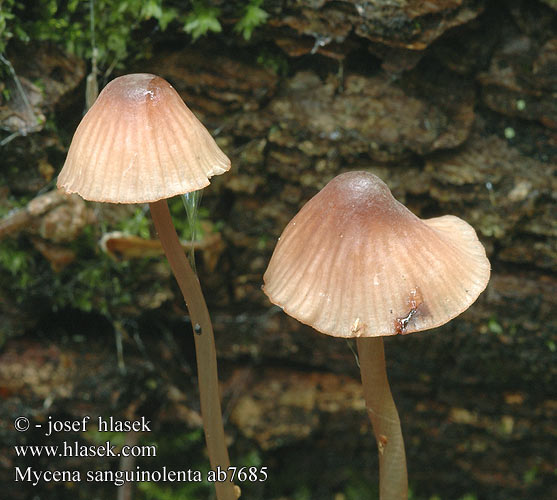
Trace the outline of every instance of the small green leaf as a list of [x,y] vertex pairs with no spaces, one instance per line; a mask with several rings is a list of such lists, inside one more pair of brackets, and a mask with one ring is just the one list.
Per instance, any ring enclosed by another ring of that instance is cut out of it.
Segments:
[[503,333],[503,328],[496,318],[493,317],[488,320],[488,328],[490,332],[495,334],[498,335]]
[[260,8],[262,1],[260,0],[253,0],[245,7],[243,17],[235,24],[234,30],[242,34],[245,40],[249,40],[250,39],[255,28],[265,23],[269,16],[267,12]]
[[209,7],[196,1],[193,11],[187,16],[185,25],[184,26],[184,31],[191,35],[194,41],[210,32],[221,32],[222,28],[218,18],[220,14],[220,9],[213,7]]

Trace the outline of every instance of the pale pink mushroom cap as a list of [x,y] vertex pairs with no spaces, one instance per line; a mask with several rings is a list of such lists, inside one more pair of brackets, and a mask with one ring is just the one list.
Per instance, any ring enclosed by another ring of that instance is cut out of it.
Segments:
[[208,185],[211,177],[229,170],[230,161],[217,145],[207,130],[188,108],[171,85],[160,77],[149,74],[130,74],[115,79],[106,86],[79,125],[72,140],[65,164],[58,178],[58,186],[69,193],[77,193],[87,200],[118,203],[134,203],[151,202],[200,189]]
[[306,204],[287,226],[279,239],[264,277],[264,291],[273,303],[283,308],[287,314],[323,333],[339,337],[371,337],[415,332],[440,326],[466,310],[486,287],[490,277],[490,264],[473,228],[461,219],[450,215],[424,220],[418,218],[394,198],[386,184],[373,174],[365,172],[349,172],[336,177]]

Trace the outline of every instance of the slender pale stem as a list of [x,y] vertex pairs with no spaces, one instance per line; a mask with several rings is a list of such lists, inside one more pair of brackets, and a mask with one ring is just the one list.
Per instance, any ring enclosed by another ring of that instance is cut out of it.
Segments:
[[[183,250],[175,230],[166,200],[150,203],[151,214],[163,248],[179,286],[189,311],[194,332],[202,416],[207,446],[212,469],[216,470],[217,466],[226,471],[230,465],[225,439],[219,393],[215,344],[212,326],[207,307],[203,296],[198,278],[192,270],[188,260]],[[238,496],[238,489],[231,481],[215,483],[218,500],[236,500]]]
[[383,342],[382,337],[372,337],[370,338],[357,338],[357,344],[363,388],[367,411],[372,424],[378,447],[380,472],[380,500],[408,500],[408,489],[405,450],[399,417],[389,386],[386,370]]

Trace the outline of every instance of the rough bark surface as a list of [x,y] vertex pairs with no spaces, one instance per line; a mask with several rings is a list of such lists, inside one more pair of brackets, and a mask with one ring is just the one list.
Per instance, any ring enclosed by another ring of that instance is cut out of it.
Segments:
[[[434,331],[386,339],[385,350],[392,391],[399,410],[407,449],[409,482],[416,498],[459,499],[471,493],[479,500],[557,499],[557,401],[555,397],[557,336],[557,220],[554,213],[557,194],[557,14],[553,0],[497,2],[464,0],[406,1],[291,1],[263,3],[270,16],[249,43],[221,35],[192,44],[183,33],[153,41],[153,58],[126,66],[126,71],[154,72],[168,79],[212,133],[233,162],[231,172],[213,179],[202,201],[219,236],[218,250],[200,244],[199,276],[213,318],[232,463],[254,453],[269,470],[268,482],[241,486],[246,499],[368,499],[355,485],[378,483],[376,449],[365,411],[352,344],[320,335],[270,305],[261,290],[262,276],[281,230],[306,201],[338,173],[364,168],[383,178],[398,199],[421,217],[455,214],[475,227],[492,263],[492,280],[477,302],[459,318]],[[199,426],[192,339],[185,338],[185,311],[168,270],[154,258],[144,269],[128,305],[115,307],[109,315],[70,308],[56,311],[49,294],[17,297],[0,290],[0,463],[0,478],[14,500],[30,498],[33,487],[13,485],[13,468],[23,462],[14,456],[13,443],[49,443],[38,431],[14,435],[13,419],[21,414],[45,423],[48,414],[64,419],[93,415],[150,416],[160,434]],[[70,199],[58,199],[7,213],[14,197],[34,198],[48,190],[59,170],[83,106],[84,62],[58,52],[38,52],[34,59],[22,54],[16,67],[38,115],[54,113],[66,138],[47,128],[12,140],[3,149],[0,194],[2,243],[26,249],[37,268],[53,274],[77,266],[74,239],[93,225],[97,233],[134,213],[130,207],[101,207]],[[0,101],[1,125],[10,132],[22,129],[26,114]],[[110,467],[108,461],[85,463],[67,458],[57,461],[57,468]],[[71,487],[51,484],[43,498],[77,498]],[[118,370],[113,330],[123,334],[125,374]],[[32,87],[38,73],[48,81],[43,94]],[[80,498],[93,498],[94,485],[80,484]],[[39,469],[50,466],[44,457],[32,461]],[[100,258],[102,250],[90,249],[89,259]],[[1,280],[15,279],[3,270]]]

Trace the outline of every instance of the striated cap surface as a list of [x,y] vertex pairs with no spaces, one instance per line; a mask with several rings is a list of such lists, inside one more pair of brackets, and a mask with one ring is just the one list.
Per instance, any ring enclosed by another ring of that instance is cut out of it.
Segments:
[[87,200],[120,203],[133,203],[150,202],[203,188],[209,184],[209,178],[230,169],[230,161],[217,145],[209,133],[184,103],[172,86],[162,78],[149,74],[131,74],[114,79],[102,91],[79,125],[72,140],[65,164],[58,178],[58,187],[70,193],[77,193]]
[[473,228],[461,219],[450,215],[422,221],[395,199],[386,184],[373,174],[365,172],[349,172],[336,177],[306,204],[287,226],[279,239],[264,277],[264,291],[271,301],[293,317],[323,333],[339,337],[371,337],[415,332],[440,326],[466,310],[486,287],[490,277],[490,264]]

